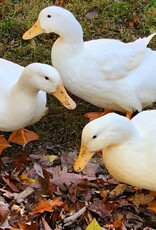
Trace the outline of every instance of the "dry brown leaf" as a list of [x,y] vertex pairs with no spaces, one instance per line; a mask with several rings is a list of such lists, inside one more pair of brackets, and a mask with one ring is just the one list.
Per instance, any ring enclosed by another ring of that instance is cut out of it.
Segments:
[[35,162],[34,164],[34,168],[36,172],[40,177],[44,178],[43,171],[42,167],[38,164]]
[[53,212],[54,211],[53,207],[56,206],[60,206],[64,203],[60,201],[56,199],[57,200],[42,201],[35,207],[31,213],[43,213],[45,211],[49,212]]
[[2,177],[5,182],[12,190],[12,191],[17,192],[19,192],[19,189],[13,184],[14,183],[10,181],[9,176],[5,175],[7,176],[4,176]]
[[20,203],[24,201],[24,199],[30,195],[35,191],[34,188],[30,187],[28,187],[22,192],[17,194],[16,198],[15,198],[18,204],[19,203]]
[[92,12],[88,12],[85,14],[85,18],[91,20],[95,18],[96,16],[97,18],[97,12],[95,11],[90,11]]
[[66,190],[66,186],[65,188],[64,183],[67,187],[68,186],[72,183],[76,183],[80,182],[80,180],[84,179],[88,179],[89,181],[94,180],[95,180],[97,179],[93,177],[89,177],[73,173],[69,173],[68,174],[67,169],[65,166],[60,173],[60,171],[59,167],[55,167],[54,171],[50,172],[53,173],[53,179],[50,180],[50,181],[58,186],[63,190],[65,191]]
[[26,153],[22,153],[19,157],[13,159],[13,160],[16,164],[17,165],[21,164],[26,163],[28,162],[27,158],[27,154]]
[[44,218],[42,216],[42,222],[44,229],[45,230],[52,230],[52,228],[50,228],[50,227]]
[[34,222],[29,222],[25,224],[18,223],[18,225],[20,229],[21,230],[29,230],[27,229],[32,230],[39,230],[40,229],[39,226],[38,222],[32,221]]
[[91,196],[90,192],[90,188],[94,188],[99,189],[99,186],[97,184],[89,182],[87,179],[83,179],[85,180],[81,180],[78,184],[73,184],[69,186],[69,192],[68,190],[70,200],[71,200],[74,204],[76,200],[86,201],[90,200]]
[[1,169],[4,165],[2,160],[0,158],[0,167]]
[[135,18],[132,20],[133,21],[128,24],[132,27],[133,27],[136,23],[138,19],[136,18]]
[[77,158],[77,153],[75,150],[74,152],[64,153],[61,154],[61,162],[62,168],[66,167],[68,170],[72,169],[75,162]]
[[149,205],[148,209],[151,211],[155,212],[156,214],[156,200],[154,201]]
[[153,201],[155,198],[155,197],[149,194],[145,194],[145,195],[142,193],[138,193],[136,192],[133,199],[132,203],[138,208],[140,205],[144,205],[149,203]]
[[116,197],[122,194],[123,194],[123,193],[125,190],[127,186],[126,184],[118,184],[115,189],[112,190],[109,195],[111,197]]
[[9,229],[10,230],[12,228],[9,223],[7,218],[4,223],[0,225],[0,229],[3,230],[4,229],[5,230]]
[[95,198],[92,203],[88,205],[88,210],[89,210],[95,213],[101,217],[102,218],[109,217],[111,216],[109,212],[107,210],[105,205],[97,198]]
[[118,228],[122,225],[122,221],[116,220],[114,220],[113,223],[114,227],[117,228]]
[[3,224],[7,218],[7,217],[9,213],[9,209],[7,208],[10,206],[5,203],[1,201],[0,202],[0,224]]
[[[61,154],[61,162],[62,168],[67,167],[68,170],[72,170],[73,168],[73,166],[77,158],[78,153],[75,150],[74,152],[64,153]],[[90,161],[82,172],[84,174],[90,177],[95,177],[95,174],[100,171],[100,165],[96,163],[92,163]]]
[[154,191],[150,191],[150,194],[155,197],[156,197],[156,192]]

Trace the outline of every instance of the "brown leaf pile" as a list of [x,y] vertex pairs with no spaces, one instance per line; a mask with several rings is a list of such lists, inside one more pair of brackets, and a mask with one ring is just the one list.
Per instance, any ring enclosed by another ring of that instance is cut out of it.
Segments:
[[[62,153],[60,161],[62,165],[58,165],[59,161],[52,163],[52,156],[36,155],[29,155],[22,153],[18,158],[14,159],[3,157],[0,161],[0,166],[1,170],[0,177],[0,229],[25,230],[47,230],[76,229],[76,228],[84,230],[95,217],[99,225],[104,229],[119,229],[123,230],[130,229],[156,229],[156,193],[145,190],[138,189],[118,182],[108,175],[103,175],[103,170],[98,163],[94,163],[94,158],[85,171],[81,174],[77,174],[73,172],[73,166],[77,153],[73,152],[68,154]],[[11,161],[15,166],[9,175],[7,168]]]

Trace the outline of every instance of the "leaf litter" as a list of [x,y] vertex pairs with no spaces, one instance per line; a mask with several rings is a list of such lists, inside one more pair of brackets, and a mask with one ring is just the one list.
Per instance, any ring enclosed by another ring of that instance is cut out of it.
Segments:
[[[0,166],[1,170],[0,175],[0,229],[25,230],[59,230],[67,229],[72,230],[115,229],[127,230],[132,229],[138,229],[145,230],[156,229],[156,194],[155,192],[132,187],[117,181],[108,174],[104,173],[101,161],[93,158],[89,164],[87,169],[78,174],[73,171],[73,166],[78,152],[62,153],[58,162],[58,156],[52,155],[32,154],[28,156],[26,152],[22,152],[20,156],[14,159],[7,157],[1,157]],[[7,167],[11,161],[14,164],[13,169],[9,174]]]

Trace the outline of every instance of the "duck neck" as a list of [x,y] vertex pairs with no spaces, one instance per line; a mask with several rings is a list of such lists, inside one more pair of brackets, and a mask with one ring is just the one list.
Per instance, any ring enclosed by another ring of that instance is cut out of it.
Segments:
[[23,96],[26,100],[26,98],[30,100],[35,100],[37,97],[39,90],[31,86],[30,82],[29,81],[30,78],[29,77],[26,73],[22,73],[21,77],[19,79],[12,89],[12,91],[13,95],[19,97],[23,98]]
[[76,49],[81,50],[83,47],[83,33],[81,25],[76,21],[74,21],[76,22],[67,29],[69,30],[61,31],[61,33],[57,33],[60,35],[59,42],[64,43],[76,48]]
[[[105,136],[103,136],[103,139],[101,143],[104,143],[104,147],[100,149],[109,149],[110,147],[119,146],[123,144],[129,143],[132,142],[137,139],[139,142],[139,138],[140,136],[137,130],[133,125],[130,120],[129,120],[126,118],[119,118],[119,119],[114,121],[114,125],[112,126],[113,128],[109,130]],[[112,122],[113,124],[113,121]]]
[[137,131],[134,126],[131,126],[127,127],[123,127],[123,129],[121,128],[119,132],[112,133],[111,139],[110,142],[106,148],[106,149],[110,149],[111,147],[120,146],[124,144],[128,144],[128,145],[134,141],[139,141],[139,137],[140,137]]

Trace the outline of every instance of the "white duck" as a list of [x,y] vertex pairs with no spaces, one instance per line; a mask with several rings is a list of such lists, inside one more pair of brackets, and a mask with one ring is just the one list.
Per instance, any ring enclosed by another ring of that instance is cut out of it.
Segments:
[[103,160],[107,169],[113,177],[122,182],[127,183],[131,185],[154,191],[156,191],[156,124],[156,110],[142,112],[137,115],[131,120],[125,117],[112,113],[108,114],[93,121],[86,125],[83,130],[82,135],[81,148],[79,156],[74,166],[74,170],[78,172],[82,170],[96,151],[103,150]]
[[112,39],[101,39],[84,42],[82,28],[78,21],[75,18],[72,13],[60,7],[55,6],[51,6],[42,10],[40,13],[37,21],[32,28],[27,31],[23,36],[24,39],[30,39],[42,33],[49,33],[54,32],[60,36],[54,44],[52,48],[52,61],[53,65],[58,71],[67,89],[79,97],[99,107],[107,109],[106,111],[115,110],[127,113],[127,116],[130,117],[132,112],[136,110],[141,111],[143,107],[149,105],[156,100],[156,51],[146,48],[147,45],[151,39],[155,34],[150,35],[149,37],[137,40],[131,43],[124,43],[118,40]]
[[[33,124],[40,120],[44,114],[46,107],[46,93],[53,94],[63,105],[69,109],[74,109],[76,106],[75,102],[69,97],[64,88],[60,76],[56,70],[52,67],[46,64],[34,63],[29,65],[25,68],[19,65],[4,59],[0,59],[0,109],[0,131],[11,132],[9,131],[14,131],[9,138],[9,141],[14,142],[18,144],[24,145],[30,141],[38,139],[38,135],[30,131],[23,129],[23,127]],[[8,143],[4,137],[0,134],[0,154],[8,145]]]

